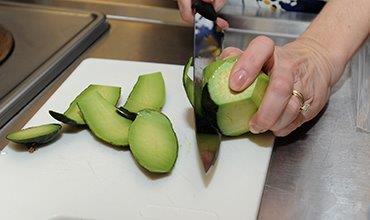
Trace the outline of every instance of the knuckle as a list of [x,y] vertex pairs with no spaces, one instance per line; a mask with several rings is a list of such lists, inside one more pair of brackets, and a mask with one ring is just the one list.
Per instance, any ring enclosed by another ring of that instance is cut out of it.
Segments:
[[292,82],[289,82],[291,81],[286,79],[286,78],[281,77],[276,79],[271,83],[270,88],[271,92],[281,95],[286,96],[291,94],[293,86]]
[[283,70],[284,70],[288,73],[289,73],[293,74],[296,70],[297,69],[297,65],[292,59],[286,58],[287,59],[282,59],[280,63],[280,66],[281,64]]
[[274,45],[274,44],[273,40],[269,38],[266,36],[260,35],[262,36],[259,36],[255,38],[251,41],[251,44],[261,44],[266,46],[267,47],[273,47]]
[[271,116],[267,115],[262,116],[264,117],[256,117],[255,122],[255,123],[259,125],[259,127],[263,129],[263,130],[267,130],[271,128],[273,124],[273,120],[271,120]]
[[183,21],[184,20],[186,22],[191,23],[192,21],[192,19],[188,16],[186,12],[182,10],[180,10],[180,15]]

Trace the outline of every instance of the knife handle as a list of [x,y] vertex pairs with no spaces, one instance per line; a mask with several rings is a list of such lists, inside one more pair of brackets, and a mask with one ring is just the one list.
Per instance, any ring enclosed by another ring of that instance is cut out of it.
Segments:
[[192,3],[192,9],[193,9],[202,16],[208,19],[208,20],[215,21],[217,20],[217,14],[212,4],[204,2],[205,1],[199,0],[193,0]]

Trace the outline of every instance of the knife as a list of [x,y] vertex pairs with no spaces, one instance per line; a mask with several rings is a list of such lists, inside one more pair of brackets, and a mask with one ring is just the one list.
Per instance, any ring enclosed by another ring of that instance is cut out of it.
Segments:
[[202,110],[202,105],[201,101],[204,84],[203,79],[203,69],[218,56],[221,50],[223,35],[222,30],[219,31],[215,23],[217,19],[217,14],[211,4],[198,0],[192,1],[192,8],[196,11],[194,27],[194,70],[193,74],[194,84],[194,104],[195,114],[196,136],[198,149],[205,173],[207,173],[209,170],[216,162],[220,146],[221,136],[217,129],[208,120]]

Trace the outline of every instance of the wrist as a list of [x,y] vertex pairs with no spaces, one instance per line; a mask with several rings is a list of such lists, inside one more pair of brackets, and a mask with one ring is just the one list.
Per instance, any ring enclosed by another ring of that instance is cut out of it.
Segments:
[[330,74],[329,79],[330,77],[330,86],[334,85],[338,81],[342,74],[347,63],[350,58],[350,55],[345,53],[342,49],[336,46],[326,42],[318,38],[305,33],[296,40],[298,42],[308,48],[309,48],[316,58],[320,60],[320,65],[325,65],[328,70],[328,74]]

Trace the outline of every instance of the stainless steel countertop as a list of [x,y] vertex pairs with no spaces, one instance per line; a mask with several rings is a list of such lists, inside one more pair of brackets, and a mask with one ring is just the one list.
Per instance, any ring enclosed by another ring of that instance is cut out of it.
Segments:
[[[356,130],[354,118],[355,113],[354,94],[352,94],[350,73],[347,73],[333,90],[333,94],[327,107],[318,117],[303,126],[287,137],[276,139],[259,214],[259,219],[366,219],[369,213],[370,197],[370,135]],[[135,8],[131,0],[122,0],[122,5],[116,2],[110,6],[104,6],[105,10],[116,11],[117,7],[124,9],[109,19],[111,30],[106,34],[77,60],[54,82],[50,85],[9,123],[0,132],[0,149],[6,145],[4,137],[7,132],[21,128],[79,64],[84,59],[88,57],[132,60],[179,64],[183,64],[192,53],[192,29],[181,22],[172,2],[166,7],[162,5],[145,6],[145,10],[155,7],[155,12],[161,12],[161,7],[166,15],[161,21],[160,16],[147,14],[141,16],[146,22],[124,20],[128,14],[135,14],[140,8]],[[99,9],[100,5],[92,4],[87,0],[74,5],[72,1],[68,1],[70,6]],[[177,17],[174,22],[166,22],[170,16]],[[244,22],[245,27],[250,27],[253,23]],[[132,5],[125,7],[127,1]],[[62,5],[63,1],[58,1],[58,5]],[[263,29],[255,33],[264,33]],[[298,29],[307,25],[303,23]]]

